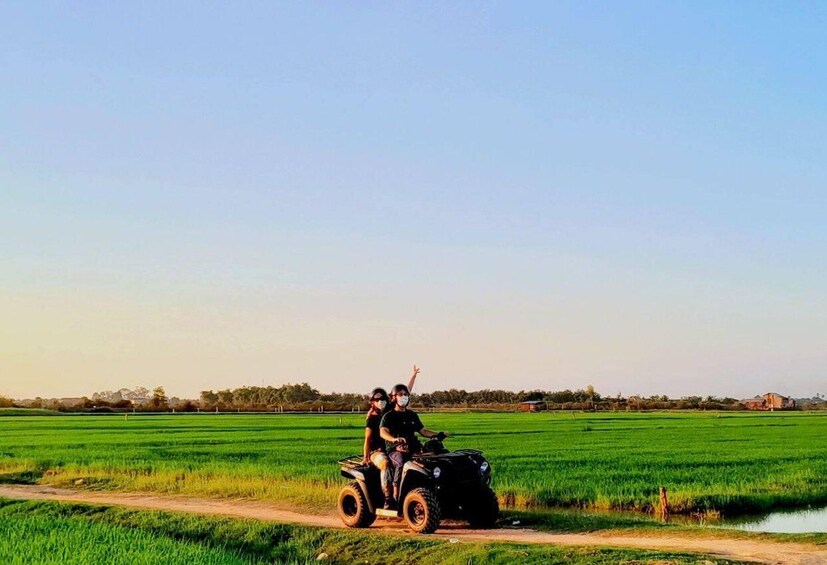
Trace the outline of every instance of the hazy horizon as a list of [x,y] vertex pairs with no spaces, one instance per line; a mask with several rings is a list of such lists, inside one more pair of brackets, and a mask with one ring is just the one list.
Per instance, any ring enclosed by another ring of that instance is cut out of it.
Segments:
[[[292,381],[280,383],[248,383],[232,387],[220,387],[209,389],[200,389],[196,392],[176,394],[162,384],[156,383],[152,385],[115,386],[90,392],[57,395],[53,394],[39,394],[22,397],[12,397],[0,394],[17,401],[41,398],[45,400],[65,398],[79,398],[86,397],[91,399],[95,393],[116,392],[124,389],[135,390],[139,388],[148,389],[150,396],[155,387],[163,387],[168,398],[178,398],[184,400],[199,400],[201,390],[211,390],[215,392],[221,390],[247,387],[276,387],[289,384],[306,384],[302,381]],[[796,398],[809,398],[826,395],[822,392],[810,394],[793,394],[782,391],[768,390],[761,393],[758,392],[744,396],[723,394],[719,395],[708,394],[702,391],[676,396],[667,395],[671,399],[677,399],[694,396],[704,398],[711,396],[718,398],[750,398],[773,392]],[[595,392],[605,398],[614,398],[619,394],[624,398],[635,396],[640,396],[644,398],[663,395],[657,392],[643,393],[639,391],[624,392],[622,388],[614,392],[595,389]],[[456,389],[471,392],[482,389],[449,386],[444,388],[433,387],[429,388],[417,384],[413,390],[414,394],[423,394],[432,393],[438,390]],[[500,387],[495,389],[515,392],[541,390],[548,392],[560,392],[568,389],[573,391],[586,389],[588,385],[573,387],[565,387],[561,389],[545,389],[531,388],[527,389]],[[323,394],[337,393],[344,394],[350,393],[363,395],[367,398],[370,395],[363,390],[333,389],[322,389],[310,383],[306,383]],[[388,391],[397,381],[390,383],[377,383],[373,386],[382,386]],[[409,378],[399,379],[399,383],[407,384]],[[486,387],[493,390],[493,387]]]
[[771,390],[799,398],[827,392],[827,143],[825,6],[818,4],[627,3],[601,6],[576,2],[351,5],[250,3],[243,6],[86,3],[72,6],[5,3],[0,9],[5,32],[0,35],[0,124],[0,393],[14,397],[75,396],[137,383],[163,384],[172,396],[193,396],[200,390],[304,381],[321,390],[361,392],[407,379],[411,362],[423,366],[420,389],[577,389],[591,384],[603,394],[754,396]]

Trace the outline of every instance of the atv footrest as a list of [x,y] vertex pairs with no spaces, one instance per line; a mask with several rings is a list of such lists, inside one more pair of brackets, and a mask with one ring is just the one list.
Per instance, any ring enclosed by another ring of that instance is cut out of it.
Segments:
[[396,510],[380,509],[382,508],[376,510],[376,514],[378,517],[391,518],[398,519],[399,517]]

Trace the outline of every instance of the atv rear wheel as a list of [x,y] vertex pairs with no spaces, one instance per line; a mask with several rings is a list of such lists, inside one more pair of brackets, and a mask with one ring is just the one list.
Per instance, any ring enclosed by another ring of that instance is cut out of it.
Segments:
[[338,499],[338,509],[343,522],[349,527],[354,528],[363,528],[368,527],[376,520],[376,515],[369,510],[367,501],[359,483],[354,480],[341,489]]
[[426,488],[417,488],[408,493],[404,500],[403,507],[403,517],[412,530],[417,533],[427,534],[432,533],[439,527],[440,519],[440,511],[439,502],[433,492]]
[[468,506],[467,516],[469,523],[472,528],[476,528],[485,529],[495,527],[499,514],[499,503],[496,495],[491,488],[486,486],[475,496],[473,501]]

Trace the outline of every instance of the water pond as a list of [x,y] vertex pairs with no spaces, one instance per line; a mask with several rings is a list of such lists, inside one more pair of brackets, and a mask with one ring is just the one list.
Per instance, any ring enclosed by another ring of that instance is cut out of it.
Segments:
[[721,520],[714,525],[756,532],[785,533],[810,533],[827,532],[827,507],[774,512],[760,516],[743,516]]
[[[779,510],[771,513],[759,515],[746,515],[731,517],[724,517],[701,515],[670,515],[669,522],[681,525],[737,529],[755,532],[778,533],[827,533],[827,507],[792,510]],[[633,526],[653,521],[662,522],[655,515],[636,512],[559,509],[549,509],[545,510],[532,510],[530,514],[537,516],[544,515],[563,521],[566,528],[579,521],[588,528]],[[605,524],[601,524],[602,517],[608,520]]]

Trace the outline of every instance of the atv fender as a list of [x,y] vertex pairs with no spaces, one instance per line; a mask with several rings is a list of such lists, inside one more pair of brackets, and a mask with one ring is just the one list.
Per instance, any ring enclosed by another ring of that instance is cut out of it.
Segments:
[[[414,461],[407,461],[403,467],[399,497],[400,501],[403,501],[408,492],[420,486],[424,486],[431,482],[431,473],[422,465]],[[400,516],[401,514],[401,503],[400,505]]]
[[357,481],[362,492],[366,500],[368,508],[371,513],[375,513],[376,509],[371,499],[367,485],[366,478],[363,472],[362,472],[357,469],[341,469],[341,476]]
[[410,473],[418,473],[426,477],[430,477],[430,474],[426,468],[420,464],[414,461],[408,461],[403,465],[402,480],[403,484],[409,472]]

